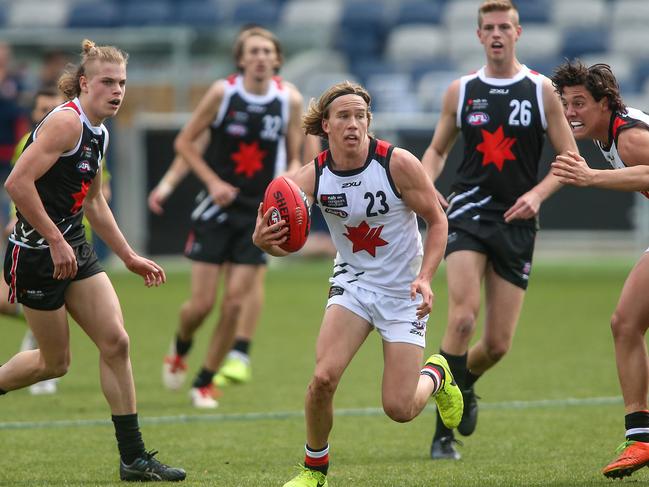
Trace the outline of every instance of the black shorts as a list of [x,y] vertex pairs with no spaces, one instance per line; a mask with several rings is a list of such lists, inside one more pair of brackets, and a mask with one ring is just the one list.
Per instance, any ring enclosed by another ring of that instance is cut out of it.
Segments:
[[252,243],[252,235],[255,227],[256,215],[242,215],[238,213],[228,213],[226,209],[206,221],[195,220],[185,246],[185,254],[190,260],[215,264],[227,263],[253,265],[262,265],[266,263],[266,254]]
[[459,250],[470,250],[485,254],[493,266],[496,273],[504,279],[525,290],[527,287],[531,269],[536,233],[536,228],[529,226],[508,224],[503,222],[463,220],[449,220],[448,238],[445,256]]
[[39,310],[56,310],[65,304],[65,292],[71,282],[82,280],[104,271],[92,246],[86,242],[74,249],[76,256],[78,268],[76,276],[71,279],[59,280],[53,278],[54,267],[49,249],[31,249],[8,242],[4,265],[4,275],[5,281],[9,286],[9,302],[18,302],[27,307]]

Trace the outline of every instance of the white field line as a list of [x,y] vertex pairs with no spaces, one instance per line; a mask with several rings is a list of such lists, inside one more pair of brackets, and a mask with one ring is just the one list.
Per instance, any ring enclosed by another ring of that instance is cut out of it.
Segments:
[[[146,425],[213,422],[256,421],[269,420],[282,420],[298,418],[303,418],[303,411],[280,411],[273,412],[230,413],[224,414],[196,414],[150,417],[140,417],[140,423]],[[555,409],[569,407],[587,407],[603,405],[622,404],[621,396],[607,397],[573,398],[523,401],[487,402],[480,402],[480,411],[497,410],[546,409]],[[13,430],[51,428],[63,428],[97,426],[111,425],[113,423],[108,419],[82,419],[74,420],[0,422],[0,430]],[[335,415],[339,417],[360,416],[379,416],[385,414],[381,408],[355,408],[351,409],[335,409]],[[432,405],[425,408],[430,412],[435,411]]]

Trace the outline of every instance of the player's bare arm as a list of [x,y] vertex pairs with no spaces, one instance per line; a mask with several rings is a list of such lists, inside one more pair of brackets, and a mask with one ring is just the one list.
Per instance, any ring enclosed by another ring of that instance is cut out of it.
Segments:
[[629,192],[640,191],[649,191],[649,131],[642,128],[632,128],[621,132],[617,140],[618,153],[628,166],[620,169],[605,169],[601,170],[590,168],[585,160],[579,154],[571,152],[565,155],[558,156],[556,160],[552,165],[552,171],[559,179],[561,183],[584,187],[588,186]]
[[[153,190],[149,194],[147,201],[150,210],[154,213],[160,215],[164,212],[163,205],[178,185],[187,175],[191,169],[182,156],[176,155],[167,171]],[[198,138],[194,143],[194,145],[201,155],[204,153],[210,141],[210,132],[207,128]]]
[[[578,153],[577,146],[569,125],[565,117],[560,100],[549,79],[543,78],[543,101],[547,123],[547,134],[548,138],[558,154],[565,154],[569,151]],[[535,217],[538,213],[543,202],[561,187],[561,183],[551,170],[534,188],[519,197],[513,206],[505,212],[504,217],[506,222],[518,219],[527,219]]]
[[84,212],[92,228],[106,244],[123,262],[130,271],[142,276],[147,287],[156,286],[166,282],[166,277],[163,269],[156,263],[140,256],[131,248],[118,226],[111,210],[101,190],[102,186],[102,171],[99,171],[93,181],[84,201]]
[[290,110],[286,140],[287,150],[287,172],[291,173],[299,169],[302,165],[301,154],[305,139],[301,126],[301,120],[303,108],[303,98],[294,85],[285,82],[290,92],[289,104]]
[[228,206],[238,194],[238,189],[218,177],[204,159],[201,152],[193,144],[210,125],[218,113],[224,94],[224,80],[219,80],[213,84],[199,103],[188,122],[178,135],[175,141],[175,148],[177,152],[187,163],[206,186],[214,202],[222,206]]
[[440,203],[435,196],[435,190],[431,181],[426,175],[422,165],[415,156],[405,150],[396,148],[393,153],[390,162],[390,173],[403,199],[404,203],[425,221],[428,227],[424,245],[424,253],[420,272],[411,286],[411,298],[414,298],[416,293],[420,293],[424,299],[417,311],[418,317],[422,318],[432,310],[433,296],[430,283],[442,259],[446,245],[446,239],[448,227],[447,220]]
[[75,112],[63,110],[53,115],[39,128],[37,137],[31,145],[23,152],[9,176],[5,184],[5,188],[20,212],[38,233],[44,237],[49,244],[54,266],[53,278],[64,279],[75,277],[77,270],[76,258],[72,249],[54,223],[47,214],[36,188],[35,181],[44,175],[56,162],[62,154],[74,148],[78,142],[81,134],[81,122]]
[[[442,111],[430,144],[426,150],[422,158],[422,163],[425,171],[433,183],[437,180],[443,169],[448,155],[456,140],[459,132],[456,122],[457,107],[459,94],[459,80],[455,80],[449,87],[444,95]],[[443,207],[447,207],[448,203],[442,194],[437,192],[438,198]]]

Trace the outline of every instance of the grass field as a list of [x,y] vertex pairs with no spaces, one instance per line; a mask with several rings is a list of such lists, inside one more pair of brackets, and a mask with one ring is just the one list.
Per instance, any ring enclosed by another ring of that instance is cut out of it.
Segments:
[[[608,320],[632,261],[537,264],[535,268],[513,349],[500,365],[477,383],[477,392],[483,397],[478,429],[459,449],[464,458],[458,462],[429,460],[428,452],[434,425],[434,410],[430,408],[408,425],[392,423],[380,410],[380,379],[382,364],[379,338],[373,333],[347,372],[336,396],[337,415],[331,440],[330,486],[585,486],[610,484],[599,472],[623,438],[623,410],[618,387]],[[330,262],[286,261],[268,271],[267,306],[252,351],[253,383],[227,389],[216,412],[200,412],[189,407],[186,390],[175,394],[161,388],[160,365],[175,327],[178,307],[188,292],[188,273],[172,272],[166,286],[148,291],[135,276],[119,273],[111,274],[122,303],[131,343],[143,432],[148,448],[160,449],[160,459],[188,470],[187,486],[280,486],[294,474],[294,466],[303,459],[304,429],[302,411],[305,388],[313,368],[314,346],[326,293]],[[92,343],[73,326],[72,337],[73,359],[69,374],[61,380],[58,395],[33,397],[25,389],[0,398],[0,486],[118,486],[118,459],[109,412],[98,385],[97,354]],[[429,326],[428,350],[437,351],[446,318],[446,291],[442,273],[435,280],[436,304]],[[1,319],[0,363],[18,349],[24,328],[20,320]],[[214,320],[212,316],[199,336],[189,361],[192,373],[199,367]],[[649,471],[639,471],[627,481],[649,481]]]

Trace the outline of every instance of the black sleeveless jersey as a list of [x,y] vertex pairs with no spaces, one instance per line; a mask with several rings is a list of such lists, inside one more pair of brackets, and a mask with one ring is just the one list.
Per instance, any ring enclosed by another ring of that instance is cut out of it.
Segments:
[[[249,93],[243,88],[243,75],[231,75],[225,82],[225,93],[218,113],[211,127],[212,148],[206,159],[212,170],[223,180],[240,189],[239,194],[229,209],[256,215],[257,208],[263,197],[266,187],[273,178],[286,170],[287,163],[286,146],[286,135],[289,118],[289,91],[278,77],[273,78],[265,95],[257,95]],[[213,214],[215,210],[203,199],[198,204],[193,216]]]
[[[461,78],[456,124],[464,136],[464,155],[452,191],[447,212],[449,219],[458,217],[502,221],[504,212],[513,205],[518,198],[538,183],[538,166],[543,144],[546,125],[542,94],[543,76],[523,66],[519,73],[511,79],[487,78],[483,67],[478,72]],[[516,224],[535,225],[535,218],[528,221],[515,221]]]
[[[45,174],[34,182],[41,200],[48,215],[57,226],[69,244],[75,247],[85,242],[85,232],[82,224],[83,214],[83,203],[93,180],[100,169],[100,165],[108,143],[108,132],[103,124],[97,127],[92,125],[84,113],[77,98],[55,108],[34,130],[26,143],[23,152],[37,137],[40,126],[54,113],[64,110],[71,110],[78,114],[82,125],[82,130],[77,144],[75,148],[63,154],[59,158]],[[25,247],[40,249],[48,249],[48,243],[27,221],[17,208],[18,221],[9,239],[16,244]]]

